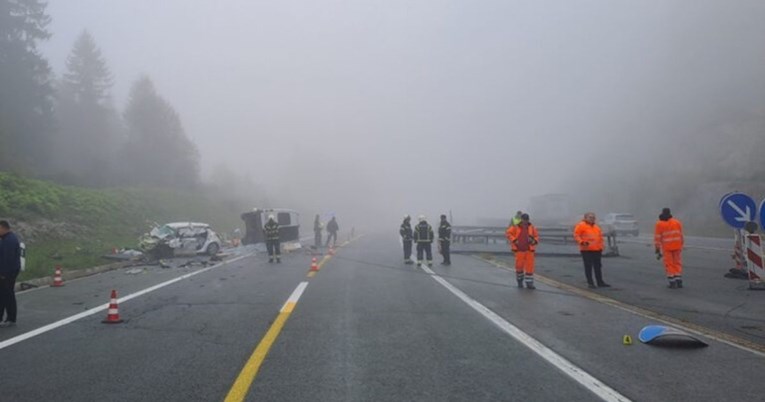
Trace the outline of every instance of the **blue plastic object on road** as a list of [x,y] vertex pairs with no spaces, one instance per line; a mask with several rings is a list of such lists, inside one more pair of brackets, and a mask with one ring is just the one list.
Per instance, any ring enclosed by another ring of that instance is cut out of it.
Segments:
[[643,328],[639,333],[638,338],[642,343],[651,344],[659,346],[692,347],[704,347],[709,345],[690,334],[676,328],[660,325],[650,325]]
[[746,194],[734,192],[725,195],[720,202],[720,209],[723,220],[730,226],[737,229],[742,229],[747,222],[754,220],[757,212],[757,207],[754,200]]

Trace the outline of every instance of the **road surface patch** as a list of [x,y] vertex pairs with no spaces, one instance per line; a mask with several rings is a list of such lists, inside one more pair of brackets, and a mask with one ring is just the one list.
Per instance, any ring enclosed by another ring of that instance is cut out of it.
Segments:
[[258,373],[258,372],[270,349],[273,345],[308,284],[308,282],[301,282],[287,300],[281,309],[276,319],[266,333],[244,366],[226,397],[224,402],[235,402],[244,401],[251,386]]

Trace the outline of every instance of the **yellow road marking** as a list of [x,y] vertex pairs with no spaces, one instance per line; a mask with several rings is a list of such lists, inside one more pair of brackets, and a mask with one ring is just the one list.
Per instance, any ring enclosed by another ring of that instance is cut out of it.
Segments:
[[[662,322],[669,325],[673,325],[682,328],[688,332],[706,337],[752,353],[761,357],[765,357],[765,346],[750,341],[739,337],[683,320],[677,319],[664,314],[637,306],[625,303],[609,297],[566,284],[542,275],[535,273],[533,277],[550,286],[573,293],[585,298],[601,303],[650,319]],[[476,256],[476,258],[502,269],[515,272],[508,265],[500,263],[480,257]]]
[[307,286],[309,282],[301,282],[280,310],[279,314],[246,363],[228,393],[224,401],[227,402],[239,402],[244,401],[251,386],[258,373],[260,368],[268,353],[281,331],[290,315],[294,310],[300,297]]
[[309,271],[307,275],[307,277],[313,277],[315,276],[317,271]]
[[292,310],[288,312],[281,312],[258,345],[253,353],[246,363],[233,385],[226,397],[224,402],[237,402],[244,401],[252,383],[257,375],[260,368],[265,358],[286,322]]

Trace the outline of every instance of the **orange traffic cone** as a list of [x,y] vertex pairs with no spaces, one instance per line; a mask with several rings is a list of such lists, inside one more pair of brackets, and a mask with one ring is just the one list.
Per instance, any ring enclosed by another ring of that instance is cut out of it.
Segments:
[[52,282],[51,287],[59,287],[64,286],[63,280],[62,277],[62,270],[60,265],[56,265],[55,267],[53,283]]
[[121,323],[124,321],[119,317],[117,298],[117,294],[116,290],[112,290],[111,294],[111,298],[106,319],[102,321],[102,323],[111,324]]
[[318,271],[319,269],[316,257],[313,257],[311,263],[310,267],[310,271]]

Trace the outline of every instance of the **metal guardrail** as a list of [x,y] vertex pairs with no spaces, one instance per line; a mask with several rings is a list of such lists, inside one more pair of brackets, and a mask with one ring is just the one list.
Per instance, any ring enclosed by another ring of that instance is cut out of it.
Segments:
[[[507,240],[505,235],[506,227],[460,226],[452,226],[452,242],[455,247],[460,244],[471,245],[492,245],[507,244]],[[573,229],[565,227],[537,227],[540,239],[540,244],[561,245],[566,245],[577,246],[573,234]],[[616,234],[615,230],[604,233],[606,244],[606,248],[603,255],[619,256]]]

